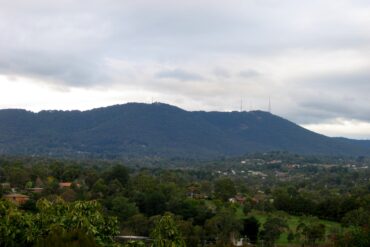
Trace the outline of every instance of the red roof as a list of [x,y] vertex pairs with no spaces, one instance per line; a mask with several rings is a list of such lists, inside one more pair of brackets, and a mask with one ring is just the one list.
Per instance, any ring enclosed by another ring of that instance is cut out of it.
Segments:
[[62,182],[58,184],[60,185],[58,186],[63,187],[69,187],[73,184],[70,182]]

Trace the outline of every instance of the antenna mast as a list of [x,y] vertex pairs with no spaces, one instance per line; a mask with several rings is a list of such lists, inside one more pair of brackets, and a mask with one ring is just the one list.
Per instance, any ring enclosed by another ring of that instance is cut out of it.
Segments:
[[268,108],[268,112],[271,113],[271,99],[269,95],[269,101]]

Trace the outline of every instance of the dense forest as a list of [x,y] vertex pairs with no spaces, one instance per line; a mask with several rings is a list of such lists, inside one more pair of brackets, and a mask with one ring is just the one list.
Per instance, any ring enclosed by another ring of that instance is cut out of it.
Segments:
[[[173,159],[140,159],[122,161],[53,159],[36,157],[0,157],[0,194],[3,198],[0,202],[0,246],[256,246],[361,246],[370,246],[369,224],[370,220],[370,161],[367,157],[344,158],[292,155],[287,153],[275,152],[250,155],[237,158],[208,161]],[[137,240],[126,236],[141,236]]]
[[175,157],[208,158],[217,158],[221,156],[238,156],[247,153],[275,151],[286,151],[303,154],[338,155],[368,155],[370,151],[370,142],[353,140],[341,138],[332,138],[309,131],[294,123],[268,112],[259,111],[241,112],[222,112],[186,111],[175,106],[159,103],[148,104],[136,103],[129,103],[122,105],[117,105],[85,111],[43,111],[36,113],[23,110],[0,110],[0,154],[43,156],[56,157],[120,159],[130,157],[162,157],[171,158]]

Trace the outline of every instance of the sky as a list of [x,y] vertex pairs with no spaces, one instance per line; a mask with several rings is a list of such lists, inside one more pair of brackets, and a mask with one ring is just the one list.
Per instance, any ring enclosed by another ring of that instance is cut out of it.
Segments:
[[0,109],[21,108],[33,111],[52,109],[70,110],[75,109],[84,110],[99,107],[130,102],[162,102],[175,105],[187,110],[224,111],[240,110],[241,101],[244,110],[267,110],[270,97],[272,113],[283,117],[314,131],[331,136],[340,136],[370,140],[370,1],[366,0],[197,0],[178,1],[168,0],[62,0],[58,1],[42,0],[0,0]]

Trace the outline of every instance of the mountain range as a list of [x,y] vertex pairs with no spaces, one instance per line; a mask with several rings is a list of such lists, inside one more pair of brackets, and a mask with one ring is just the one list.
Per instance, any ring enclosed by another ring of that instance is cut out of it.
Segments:
[[239,112],[220,112],[186,111],[177,107],[161,103],[146,104],[140,103],[129,103],[121,105],[117,105],[85,111],[43,111],[36,113],[24,110],[12,109],[0,110],[0,154],[21,155],[76,156],[110,158],[154,156],[159,157],[206,157],[235,156],[253,152],[286,151],[301,154],[359,156],[368,156],[370,152],[370,141],[361,141],[342,138],[332,138],[307,130],[292,122],[270,113],[261,111]]

